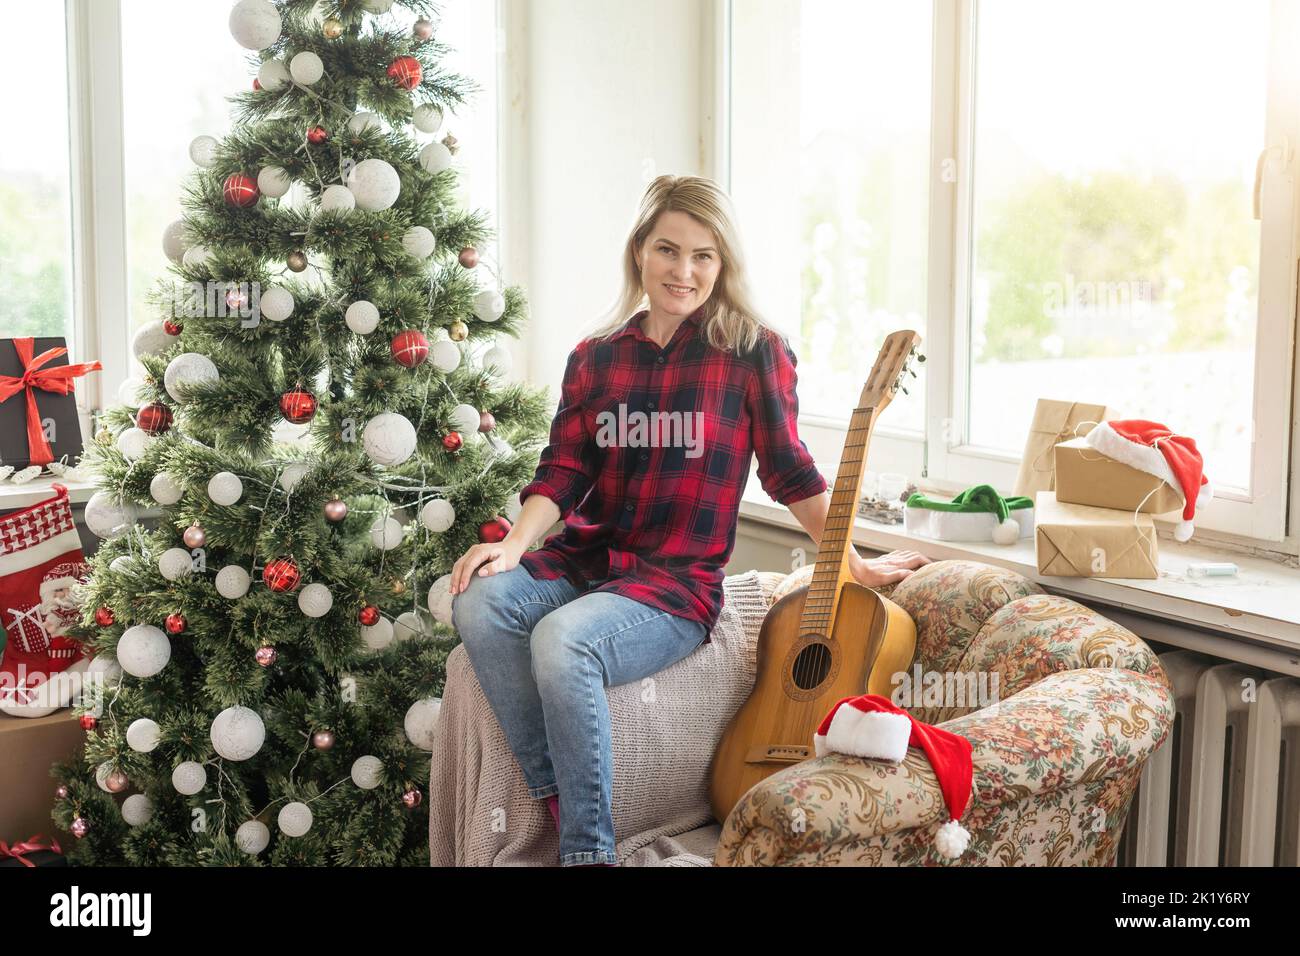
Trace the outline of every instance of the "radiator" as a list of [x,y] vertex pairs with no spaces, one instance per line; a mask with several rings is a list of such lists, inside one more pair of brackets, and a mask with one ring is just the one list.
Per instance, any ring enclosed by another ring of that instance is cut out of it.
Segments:
[[1295,757],[1300,739],[1300,680],[1184,650],[1159,654],[1174,689],[1176,714],[1169,737],[1147,762],[1133,801],[1117,855],[1117,865],[1156,866],[1296,866],[1300,861],[1300,763]]

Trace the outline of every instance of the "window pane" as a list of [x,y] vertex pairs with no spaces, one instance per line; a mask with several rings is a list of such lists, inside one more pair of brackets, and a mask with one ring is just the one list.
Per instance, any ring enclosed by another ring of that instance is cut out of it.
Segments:
[[[64,5],[60,1],[25,5],[22,14],[23,32],[55,42],[9,42],[0,64],[0,83],[11,91],[4,119],[6,134],[0,153],[0,337],[29,336],[73,336],[69,125]],[[75,343],[70,352],[76,361]]]
[[[799,356],[801,413],[848,419],[886,333],[908,327],[925,335],[931,63],[931,6],[927,3],[863,3],[858,0],[786,0],[746,3],[735,4],[732,85],[732,191],[743,226],[760,304],[770,321],[788,331]],[[883,427],[921,431],[924,412],[924,372],[890,407]]]
[[1265,141],[1268,0],[1221,3],[1192,17],[1175,2],[1050,4],[1025,0],[999,0],[979,5],[975,119],[974,240],[971,298],[970,438],[973,444],[1020,452],[1038,396],[1109,404],[1121,417],[1153,419],[1196,438],[1215,486],[1248,488],[1260,233],[1251,211],[1255,160]]

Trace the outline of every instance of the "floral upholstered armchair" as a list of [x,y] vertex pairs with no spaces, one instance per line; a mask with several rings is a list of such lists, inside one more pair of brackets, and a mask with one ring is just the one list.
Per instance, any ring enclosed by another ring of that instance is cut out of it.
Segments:
[[913,698],[909,709],[916,718],[965,736],[973,745],[973,791],[962,821],[972,838],[964,854],[951,862],[933,851],[934,833],[948,817],[938,784],[922,750],[912,747],[899,765],[833,753],[788,767],[751,788],[723,824],[713,865],[988,865],[1111,866],[1143,764],[1167,737],[1175,714],[1171,686],[1153,651],[1131,632],[1072,600],[1048,594],[1021,575],[979,562],[941,561],[922,567],[886,594],[909,613],[917,626],[917,652],[912,675],[933,688],[936,673],[945,684],[987,690],[997,701]]

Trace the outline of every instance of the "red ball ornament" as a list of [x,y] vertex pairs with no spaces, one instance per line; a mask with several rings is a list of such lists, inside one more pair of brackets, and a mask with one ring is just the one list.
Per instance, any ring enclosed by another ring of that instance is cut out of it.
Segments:
[[88,731],[94,730],[98,724],[98,718],[90,714],[84,714],[79,717],[79,723],[82,729]]
[[172,635],[178,635],[184,632],[187,626],[187,622],[184,616],[177,612],[168,615],[165,620],[165,628],[167,632]]
[[301,389],[294,389],[281,396],[279,406],[282,415],[286,421],[296,424],[302,424],[310,421],[315,415],[317,408],[317,399],[310,393]]
[[237,207],[246,208],[255,205],[260,197],[260,192],[256,179],[243,173],[234,173],[226,179],[223,188],[223,195],[227,203]]
[[359,611],[358,618],[360,623],[365,626],[374,626],[378,621],[380,617],[380,612],[378,608],[372,605],[366,605]]
[[392,339],[390,348],[393,359],[399,364],[407,368],[414,368],[424,363],[428,356],[429,350],[429,343],[426,336],[418,330],[407,330],[399,333]]
[[496,422],[492,413],[485,411],[480,413],[480,419],[479,432],[484,433],[491,432],[496,426]]
[[307,133],[307,137],[309,142],[314,145],[320,145],[326,142],[329,137],[328,131],[319,124],[310,128]]
[[268,667],[274,664],[278,657],[278,653],[274,647],[267,645],[258,648],[255,654],[255,659],[258,664],[263,667]]
[[402,803],[409,809],[413,809],[419,806],[422,801],[422,794],[416,787],[404,792],[402,796]]
[[97,625],[101,627],[109,627],[114,623],[115,619],[114,611],[107,607],[98,607],[94,614],[94,619]]
[[481,524],[479,531],[479,540],[483,543],[497,543],[503,540],[511,529],[512,525],[507,519],[501,516],[497,517]]
[[458,257],[458,261],[464,268],[469,269],[475,268],[479,261],[478,251],[473,247],[466,247],[460,253]]
[[272,591],[281,593],[294,590],[300,582],[301,575],[298,567],[292,558],[279,558],[268,563],[263,570],[263,580]]
[[462,447],[463,441],[462,436],[456,431],[452,431],[442,438],[442,443],[445,449],[450,452],[456,452]]
[[163,326],[164,332],[170,336],[179,336],[183,329],[183,324],[170,320],[164,320]]
[[150,435],[158,435],[166,432],[170,427],[173,421],[173,415],[170,409],[164,404],[160,402],[154,402],[141,407],[137,413],[136,426]]
[[411,56],[400,56],[391,63],[387,70],[387,74],[401,89],[412,90],[419,85],[422,79],[422,67],[419,60]]

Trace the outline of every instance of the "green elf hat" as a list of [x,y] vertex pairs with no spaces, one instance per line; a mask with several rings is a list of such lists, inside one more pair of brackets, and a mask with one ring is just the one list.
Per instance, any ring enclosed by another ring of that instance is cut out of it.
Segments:
[[990,540],[997,544],[1009,545],[1034,533],[1034,512],[1032,499],[1021,496],[1003,498],[991,485],[983,484],[971,487],[949,501],[931,499],[918,492],[908,497],[904,507],[904,525],[908,533],[941,540],[986,542]]

